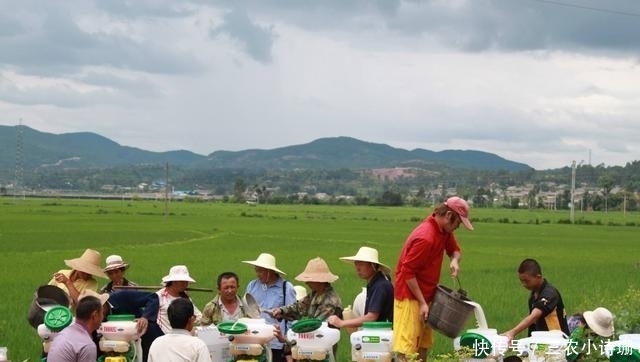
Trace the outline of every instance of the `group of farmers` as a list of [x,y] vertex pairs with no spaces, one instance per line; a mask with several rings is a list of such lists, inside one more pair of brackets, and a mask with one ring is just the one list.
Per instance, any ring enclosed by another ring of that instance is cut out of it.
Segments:
[[[357,328],[367,321],[393,321],[393,348],[398,362],[407,362],[414,354],[426,362],[428,349],[433,345],[433,331],[426,322],[430,304],[435,295],[445,254],[449,257],[449,269],[454,278],[460,271],[461,248],[453,232],[461,225],[473,231],[469,216],[469,206],[464,199],[453,195],[442,203],[408,235],[399,255],[392,284],[390,267],[380,261],[377,249],[362,246],[355,255],[339,258],[345,262],[352,263],[358,276],[366,281],[366,298],[363,308],[354,308],[354,316],[345,318],[341,299],[331,285],[339,277],[330,271],[326,261],[319,257],[309,260],[303,272],[294,279],[305,283],[311,292],[284,279],[285,273],[277,267],[276,258],[268,253],[262,253],[254,260],[242,261],[254,267],[256,278],[247,283],[245,299],[239,296],[239,277],[233,272],[222,272],[217,279],[217,295],[201,311],[194,306],[186,292],[190,283],[195,282],[185,265],[174,265],[162,279],[163,287],[152,293],[135,289],[135,284],[123,277],[129,265],[118,254],[106,257],[106,267],[102,269],[100,252],[88,249],[78,258],[64,261],[69,268],[55,273],[49,284],[58,286],[68,294],[76,319],[72,327],[65,328],[55,339],[48,354],[48,362],[95,361],[99,352],[95,343],[97,328],[108,313],[135,315],[142,342],[143,361],[210,361],[205,343],[188,333],[194,326],[213,324],[245,317],[255,317],[248,295],[257,305],[261,318],[275,325],[276,337],[269,343],[274,362],[292,361],[285,338],[292,321],[307,317],[319,318],[335,328]],[[530,314],[504,334],[511,340],[521,331],[547,330],[558,329],[569,334],[562,298],[558,291],[542,277],[540,265],[532,258],[521,262],[518,272],[522,285],[532,292],[529,300]],[[99,290],[95,277],[108,277],[111,281]],[[608,327],[599,322],[595,329]],[[584,313],[585,318],[594,317],[593,313]],[[594,322],[585,321],[584,325],[593,326]]]

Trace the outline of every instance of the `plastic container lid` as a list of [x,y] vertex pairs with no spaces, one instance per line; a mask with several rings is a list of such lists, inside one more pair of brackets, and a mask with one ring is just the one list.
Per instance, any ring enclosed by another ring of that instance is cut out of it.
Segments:
[[70,325],[73,319],[72,313],[70,309],[64,306],[56,306],[47,311],[44,317],[44,323],[46,327],[52,331],[59,331],[65,328]]
[[[476,333],[464,333],[460,338],[460,346],[464,346],[469,348],[474,351],[473,358],[484,358],[488,357],[491,352],[492,348],[492,341],[486,337],[480,334]],[[486,348],[478,348],[478,346],[482,346]]]
[[247,325],[243,323],[239,322],[231,321],[225,321],[227,322],[222,322],[217,325],[218,330],[223,333],[228,334],[241,334],[245,333],[248,329]]
[[393,324],[391,323],[393,322],[363,322],[362,327],[365,329],[391,329]]
[[108,321],[132,321],[135,319],[135,315],[131,314],[115,314],[111,315],[108,315],[107,318]]
[[300,320],[292,324],[291,329],[293,331],[296,333],[305,333],[313,331],[321,327],[322,323],[321,319],[313,318],[308,319]]

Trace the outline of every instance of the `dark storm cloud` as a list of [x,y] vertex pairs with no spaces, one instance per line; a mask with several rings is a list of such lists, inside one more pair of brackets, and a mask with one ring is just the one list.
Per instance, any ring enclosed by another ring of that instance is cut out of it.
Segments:
[[[359,31],[366,32],[374,25],[385,27],[406,37],[417,37],[428,36],[451,48],[474,52],[490,50],[505,51],[550,50],[565,49],[571,51],[619,51],[623,53],[636,52],[640,49],[640,23],[640,1],[630,0],[595,1],[591,0],[521,0],[423,1],[293,1],[274,1],[222,1],[217,3],[243,9],[249,18],[264,15],[276,21],[292,24],[312,31],[349,30],[360,27]],[[238,28],[235,36],[243,40],[242,29]],[[361,20],[369,17],[369,21]]]
[[255,60],[262,63],[269,63],[272,57],[271,53],[275,35],[274,35],[271,27],[263,26],[257,24],[252,21],[244,10],[235,8],[225,14],[223,24],[212,29],[211,36],[214,37],[224,34],[241,44],[242,48]]

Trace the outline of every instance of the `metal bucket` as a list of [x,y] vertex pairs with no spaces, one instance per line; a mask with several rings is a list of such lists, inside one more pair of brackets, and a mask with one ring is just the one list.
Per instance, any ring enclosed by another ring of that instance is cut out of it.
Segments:
[[438,285],[434,298],[429,309],[429,313],[427,321],[432,328],[451,338],[457,337],[463,329],[465,325],[474,311],[474,306],[465,302],[470,300],[462,293],[450,289],[442,285]]
[[67,293],[59,287],[51,285],[42,285],[36,291],[31,306],[28,313],[27,320],[32,327],[37,329],[39,324],[43,324],[48,305],[49,306],[61,305],[69,308],[69,297]]

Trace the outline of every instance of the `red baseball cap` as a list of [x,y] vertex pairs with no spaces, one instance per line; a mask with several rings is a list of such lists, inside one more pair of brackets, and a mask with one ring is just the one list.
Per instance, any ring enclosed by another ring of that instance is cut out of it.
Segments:
[[444,204],[457,213],[460,218],[463,225],[469,230],[473,230],[473,226],[468,218],[469,214],[469,206],[467,202],[463,199],[456,196],[454,196],[447,199]]

